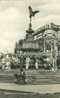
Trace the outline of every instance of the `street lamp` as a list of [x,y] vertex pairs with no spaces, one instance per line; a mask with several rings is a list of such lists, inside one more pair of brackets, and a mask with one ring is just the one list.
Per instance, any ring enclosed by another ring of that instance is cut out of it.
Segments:
[[43,40],[44,40],[43,44],[44,50],[44,54],[46,51],[46,35],[47,34],[43,35]]

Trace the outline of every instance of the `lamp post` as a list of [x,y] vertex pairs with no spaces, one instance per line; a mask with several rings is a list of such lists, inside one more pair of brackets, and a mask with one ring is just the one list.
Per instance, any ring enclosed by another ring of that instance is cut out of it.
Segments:
[[56,40],[57,39],[53,38],[52,51],[52,58],[53,62],[52,60],[53,66],[54,71],[58,70],[57,69],[57,51]]
[[46,50],[46,33],[43,37],[44,43],[43,41],[44,52],[45,54]]

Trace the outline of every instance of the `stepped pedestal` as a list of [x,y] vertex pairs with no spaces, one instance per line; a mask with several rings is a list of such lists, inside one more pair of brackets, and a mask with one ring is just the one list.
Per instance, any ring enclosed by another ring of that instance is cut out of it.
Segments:
[[60,72],[56,71],[57,72],[53,72],[48,70],[29,70],[27,71],[26,72],[26,83],[29,84],[51,84],[60,83],[60,75],[59,74]]

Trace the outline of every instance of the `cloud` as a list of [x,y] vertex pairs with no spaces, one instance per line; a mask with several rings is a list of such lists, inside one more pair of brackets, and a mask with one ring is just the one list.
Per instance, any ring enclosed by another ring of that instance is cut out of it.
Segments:
[[25,34],[26,34],[25,30],[28,29],[29,19],[28,14],[29,16],[28,10],[28,6],[31,5],[34,10],[38,10],[41,12],[37,14],[36,15],[33,19],[32,21],[33,25],[33,28],[34,30],[47,23],[54,22],[56,24],[60,24],[60,1],[58,0],[0,0],[0,51],[5,50],[9,50],[7,51],[13,52],[14,50],[15,45],[16,41],[18,41],[20,39],[24,38]]
[[[24,15],[23,14],[21,14],[21,12],[18,11],[16,8],[13,8],[12,7],[7,9],[7,10],[0,12],[0,38],[1,40],[0,40],[0,43],[1,45],[0,46],[1,48],[4,47],[3,49],[5,50],[7,48],[9,51],[13,51],[15,43],[17,40],[19,40],[20,38],[23,38],[24,28],[25,28],[24,22],[25,22]],[[13,45],[12,45],[13,44]],[[13,46],[13,47],[12,47]]]
[[48,24],[52,22],[56,24],[60,24],[60,15],[55,15],[57,16],[53,15],[49,15],[45,17],[39,17],[37,16],[33,21],[33,29],[35,30],[39,28],[41,27],[39,26],[42,26],[46,24]]
[[29,4],[36,7],[36,6],[40,6],[52,3],[54,3],[52,2],[56,0],[25,0],[26,4],[29,5]]
[[24,0],[0,0],[0,7],[7,8],[7,7],[18,6],[18,7],[21,6],[22,2],[24,6]]
[[49,14],[47,15],[52,14],[56,15],[60,14],[60,4],[56,3],[55,4],[51,4],[45,5],[38,9],[43,9],[43,11],[45,11]]

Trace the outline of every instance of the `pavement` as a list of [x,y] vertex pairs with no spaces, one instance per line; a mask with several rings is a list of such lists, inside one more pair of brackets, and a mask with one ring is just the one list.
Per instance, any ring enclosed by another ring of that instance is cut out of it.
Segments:
[[0,83],[0,90],[8,90],[22,92],[28,92],[32,93],[30,92],[35,93],[43,94],[50,93],[60,93],[60,84],[55,84],[41,85],[20,85],[12,83]]
[[[44,80],[44,83],[42,83],[42,81],[41,81],[41,85],[31,85],[31,84],[24,84],[25,85],[15,84],[15,83],[8,83],[8,82],[5,83],[5,81],[6,79],[5,79],[6,77],[5,78],[3,77],[3,80],[1,79],[2,78],[2,76],[5,76],[8,75],[8,77],[12,76],[13,73],[14,73],[14,71],[11,71],[11,72],[3,72],[3,71],[0,71],[0,80],[2,80],[2,81],[0,81],[0,90],[7,90],[8,91],[8,90],[11,90],[11,91],[17,91],[17,92],[28,92],[31,93],[32,92],[32,93],[46,94],[46,93],[60,93],[60,70],[58,70],[57,72],[40,72],[40,77],[41,79],[40,80],[42,80],[42,77],[44,79],[46,77],[47,78],[48,77],[50,79],[51,76],[51,79],[53,79],[54,78],[54,81],[59,81],[59,84],[57,84],[58,82],[49,83],[47,82],[47,84],[45,83],[46,81]],[[11,75],[9,76],[9,75]],[[44,77],[43,76],[44,76]],[[8,79],[7,79],[8,80]],[[14,80],[14,79],[13,79]],[[49,80],[50,81],[50,80]],[[51,81],[52,81],[52,80]]]

